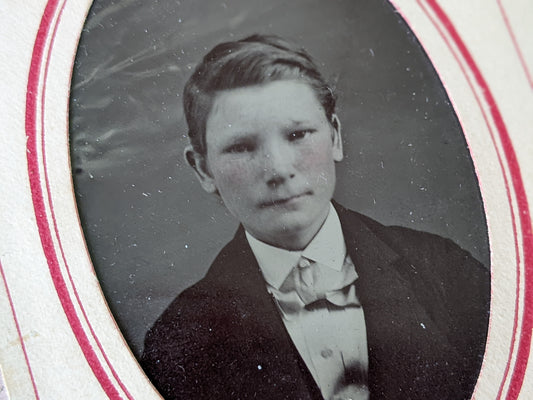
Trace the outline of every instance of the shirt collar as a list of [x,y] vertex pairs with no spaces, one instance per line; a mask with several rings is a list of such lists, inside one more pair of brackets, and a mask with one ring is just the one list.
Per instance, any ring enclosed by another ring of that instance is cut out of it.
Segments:
[[302,256],[331,268],[337,271],[341,271],[346,254],[346,248],[339,218],[334,208],[330,203],[330,209],[327,217],[324,223],[318,232],[308,245],[303,251],[291,251],[269,245],[257,239],[246,231],[246,237],[262,271],[264,277],[267,283],[278,290],[291,271],[297,264],[299,260]]

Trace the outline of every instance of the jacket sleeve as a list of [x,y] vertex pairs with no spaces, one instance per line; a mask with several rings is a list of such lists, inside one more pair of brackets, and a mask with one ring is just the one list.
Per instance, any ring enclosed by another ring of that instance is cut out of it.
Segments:
[[[409,240],[392,244],[412,263],[408,267],[411,281],[415,287],[418,299],[439,328],[458,355],[456,362],[461,371],[459,380],[464,398],[469,398],[473,390],[480,371],[486,344],[490,309],[490,270],[452,241],[436,235],[399,228],[403,233],[394,237],[409,237]],[[414,265],[417,269],[410,268]]]
[[[211,371],[204,371],[207,366],[214,369],[221,367],[209,363],[207,359],[217,352],[216,346],[222,346],[223,342],[214,339],[212,325],[214,320],[210,315],[206,315],[206,310],[201,310],[202,295],[194,289],[188,289],[169,306],[148,332],[145,338],[144,349],[141,360],[141,365],[154,385],[165,399],[195,399],[209,397],[203,391],[207,386],[203,380],[209,375],[213,381],[218,376]],[[211,381],[209,387],[215,387],[217,382]]]

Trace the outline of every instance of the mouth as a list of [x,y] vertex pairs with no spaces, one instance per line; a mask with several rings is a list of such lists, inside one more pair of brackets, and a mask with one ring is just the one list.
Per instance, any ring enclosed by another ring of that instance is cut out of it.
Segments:
[[277,198],[266,201],[259,204],[260,208],[264,208],[288,205],[294,203],[303,198],[312,194],[312,192],[311,191],[307,191],[300,194],[285,197]]

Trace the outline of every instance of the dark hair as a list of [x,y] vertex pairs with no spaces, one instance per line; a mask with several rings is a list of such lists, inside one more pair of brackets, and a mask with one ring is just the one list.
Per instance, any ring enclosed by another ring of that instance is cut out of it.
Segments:
[[303,48],[299,48],[277,36],[256,34],[240,40],[222,43],[213,48],[203,59],[185,85],[183,101],[185,114],[189,130],[189,137],[194,150],[200,154],[205,155],[207,151],[205,140],[207,119],[216,93],[223,90],[233,89],[281,80],[303,80],[313,89],[330,122],[335,111],[335,96],[320,72],[314,60]]

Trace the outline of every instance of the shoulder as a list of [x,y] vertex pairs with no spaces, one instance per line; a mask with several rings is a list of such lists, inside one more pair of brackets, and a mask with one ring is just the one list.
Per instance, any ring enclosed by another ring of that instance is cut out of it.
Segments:
[[[433,234],[398,226],[386,226],[364,215],[337,205],[341,224],[345,225],[345,240],[348,235],[347,243],[351,240],[354,246],[372,246],[378,249],[373,251],[367,248],[359,248],[359,253],[369,254],[372,258],[387,261],[391,272],[396,273],[411,286],[425,308],[429,310],[445,307],[451,320],[458,319],[460,324],[472,320],[480,320],[480,327],[484,326],[488,318],[490,299],[490,269],[477,260],[468,252],[449,239]],[[366,268],[366,272],[372,273],[371,268]],[[355,251],[355,258],[359,257]]]
[[419,299],[428,310],[443,306],[449,311],[450,320],[459,320],[459,324],[468,325],[468,321],[480,321],[479,332],[485,332],[490,305],[490,270],[471,255],[451,240],[435,234],[398,226],[386,226],[366,216],[339,206],[339,214],[342,224],[348,225],[346,231],[349,236],[356,236],[356,243],[361,240],[379,247],[379,253],[375,257],[383,257],[382,253],[389,253],[390,267],[407,281],[417,294]]
[[352,225],[362,224],[366,227],[378,237],[394,249],[398,251],[403,251],[406,246],[410,247],[421,244],[430,246],[433,245],[440,246],[447,242],[453,245],[453,242],[438,235],[401,226],[391,225],[385,225],[365,215],[338,205],[339,215],[342,221]]
[[433,270],[444,265],[445,273],[454,272],[459,274],[472,272],[488,276],[488,268],[475,259],[469,252],[463,249],[451,240],[438,235],[401,226],[387,226],[369,217],[336,204],[342,224],[346,226],[349,235],[355,235],[359,241],[361,237],[376,236],[374,242],[380,242],[395,253],[404,259],[414,261],[418,264],[431,264]]
[[225,323],[225,317],[228,313],[221,309],[232,303],[228,298],[225,302],[217,301],[217,289],[210,290],[210,284],[204,280],[187,289],[175,298],[160,316],[145,335],[144,348],[141,360],[142,367],[154,385],[166,399],[190,399],[204,397],[199,392],[201,388],[197,384],[198,380],[212,379],[211,385],[216,386],[216,376],[207,373],[206,366],[212,365],[211,369],[218,369],[217,361],[213,354],[220,354],[224,348],[224,340],[220,339],[230,335],[220,331],[229,327]]
[[[237,354],[243,351],[241,345],[249,333],[260,321],[255,321],[250,311],[251,304],[261,306],[261,289],[266,293],[264,285],[260,279],[259,268],[241,235],[238,231],[236,237],[221,250],[204,278],[178,295],[156,321],[146,335],[141,363],[146,373],[158,389],[169,398],[203,398],[199,391],[226,386],[223,377],[229,374],[228,359],[238,359]],[[204,388],[200,388],[195,382],[208,378],[212,382]]]
[[173,300],[159,317],[145,336],[145,342],[143,358],[147,359],[151,353],[160,352],[178,355],[185,344],[189,349],[196,344],[202,345],[206,343],[212,335],[209,334],[214,330],[218,330],[219,326],[225,326],[226,315],[235,313],[232,309],[235,304],[235,286],[224,271],[233,268],[239,268],[235,261],[235,255],[231,254],[235,248],[234,244],[229,243],[218,255],[204,278],[181,293]]

